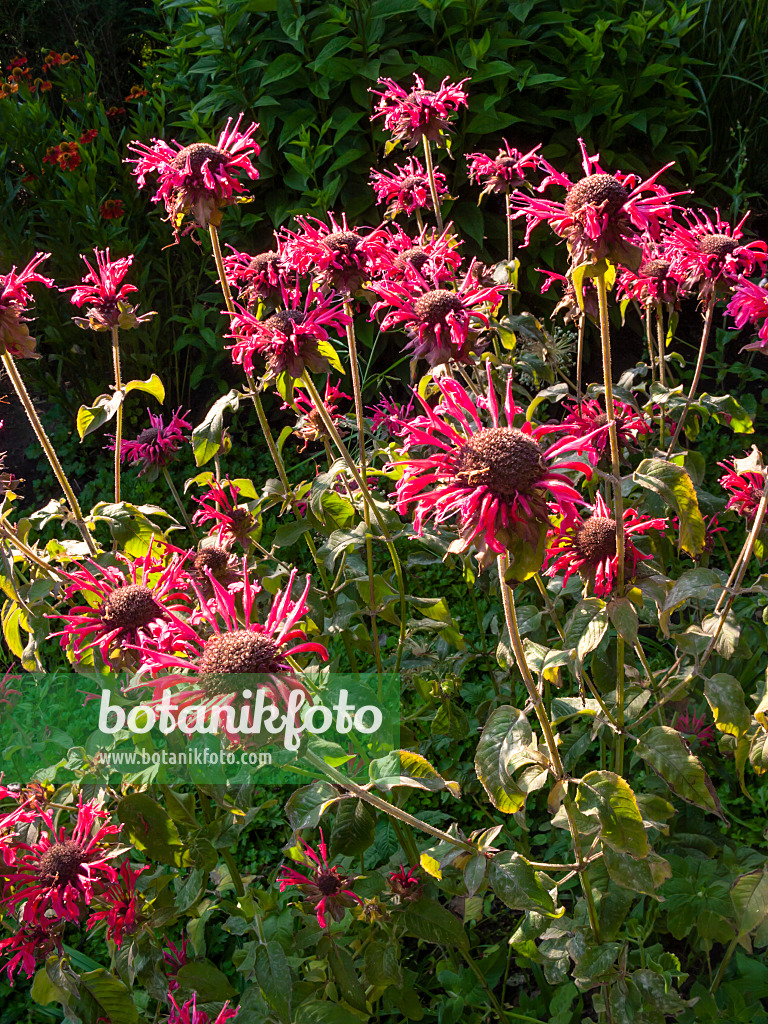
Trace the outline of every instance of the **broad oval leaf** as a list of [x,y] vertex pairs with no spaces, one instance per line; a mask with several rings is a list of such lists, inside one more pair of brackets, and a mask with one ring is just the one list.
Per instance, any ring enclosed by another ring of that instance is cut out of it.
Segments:
[[501,811],[508,814],[516,813],[525,803],[525,795],[508,773],[508,755],[516,742],[525,746],[529,745],[532,737],[530,725],[522,712],[510,705],[495,709],[486,723],[475,754],[475,767],[478,778],[494,806]]
[[677,512],[679,521],[679,547],[694,558],[703,551],[705,540],[705,524],[699,508],[697,494],[690,476],[683,468],[665,460],[657,458],[643,460],[634,473],[635,483],[658,494]]
[[370,778],[378,790],[386,793],[399,786],[403,786],[435,792],[445,788],[455,797],[460,796],[460,789],[457,783],[443,778],[425,758],[418,754],[407,750],[394,750],[384,757],[372,761],[369,767]]
[[720,802],[712,782],[698,759],[688,749],[679,733],[669,726],[655,726],[648,730],[637,743],[636,752],[667,784],[680,798],[715,814],[725,821]]
[[440,904],[428,898],[423,898],[408,905],[402,917],[407,933],[416,937],[436,944],[453,946],[469,952],[469,941],[461,921],[452,913]]
[[643,860],[648,854],[649,848],[646,832],[633,790],[623,778],[611,771],[593,771],[584,776],[578,788],[577,804],[583,811],[595,805],[601,825],[601,840],[615,850]]
[[752,717],[746,705],[742,684],[732,675],[725,673],[717,673],[705,681],[704,694],[713,712],[716,728],[724,733],[733,735],[738,738],[748,731],[752,722]]
[[736,918],[740,935],[745,935],[757,929],[768,916],[768,869],[764,866],[762,870],[747,873],[737,878],[731,889],[731,898],[736,914]]
[[549,917],[560,917],[564,912],[564,908],[557,909],[552,896],[531,864],[521,855],[515,852],[505,852],[494,857],[489,866],[487,873],[488,882],[493,891],[504,904],[512,909],[533,911],[544,914]]

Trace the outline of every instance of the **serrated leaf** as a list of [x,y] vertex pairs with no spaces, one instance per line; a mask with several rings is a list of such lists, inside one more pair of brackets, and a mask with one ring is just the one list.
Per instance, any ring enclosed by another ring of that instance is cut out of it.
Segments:
[[176,978],[182,991],[197,993],[197,1003],[214,1002],[222,1002],[231,998],[237,994],[225,975],[209,961],[195,961],[184,965],[177,971]]
[[355,1009],[366,1013],[366,1002],[365,991],[348,950],[341,945],[333,945],[327,954],[328,962],[341,995],[346,1002]]
[[258,949],[256,956],[255,971],[257,982],[263,995],[280,1020],[286,1024],[291,1024],[291,1003],[293,984],[290,968],[283,947],[276,941],[268,941]]
[[240,398],[237,391],[232,389],[213,404],[202,423],[192,430],[192,447],[195,460],[197,466],[204,465],[218,453],[223,444],[224,412],[228,409],[234,412],[238,410]]
[[286,814],[293,830],[316,827],[326,810],[342,798],[340,793],[330,782],[318,781],[296,790],[288,800],[285,806]]
[[372,845],[375,839],[376,815],[365,801],[360,799],[346,799],[341,802],[337,810],[330,838],[331,857],[342,856],[353,857],[361,855]]
[[634,749],[680,798],[715,814],[725,821],[720,802],[712,782],[698,759],[689,751],[679,733],[669,726],[655,726],[645,732]]
[[666,596],[659,615],[660,626],[665,635],[669,636],[669,619],[672,613],[679,608],[687,601],[695,597],[702,598],[713,588],[721,588],[722,584],[718,575],[712,570],[705,568],[697,568],[688,571],[678,578]]
[[615,598],[608,604],[608,613],[611,621],[619,636],[632,646],[636,643],[638,635],[638,613],[633,603],[627,598]]
[[480,781],[494,806],[505,814],[512,814],[521,809],[525,801],[525,794],[508,774],[509,756],[515,745],[529,746],[532,736],[530,725],[522,712],[510,705],[495,709],[485,724],[475,755],[475,770]]
[[712,710],[717,729],[727,734],[734,735],[737,739],[748,731],[752,722],[752,717],[746,705],[742,684],[733,676],[726,673],[718,673],[705,680],[704,694]]
[[100,969],[79,975],[78,982],[92,997],[100,1009],[104,1010],[103,1016],[113,1024],[137,1024],[139,1018],[137,1009],[133,1001],[129,990],[124,983],[106,970]]
[[768,871],[764,865],[762,870],[746,873],[737,878],[731,889],[731,900],[736,912],[736,920],[740,935],[748,934],[758,928],[768,916]]
[[585,812],[595,805],[601,825],[601,840],[614,849],[640,859],[648,855],[649,849],[646,832],[633,790],[623,778],[610,771],[594,771],[586,774],[579,784],[577,802],[580,809]]
[[681,549],[693,557],[698,555],[704,550],[705,536],[705,524],[699,508],[696,491],[689,475],[682,467],[658,458],[643,460],[635,472],[634,479],[636,483],[660,495],[677,513],[679,521],[679,544]]
[[560,917],[564,912],[564,908],[557,909],[550,893],[540,878],[539,874],[523,856],[517,853],[504,852],[495,856],[490,863],[487,873],[488,884],[505,905],[515,910],[533,911],[551,917]]
[[409,750],[394,750],[384,757],[372,761],[369,767],[370,778],[378,790],[387,793],[399,786],[403,786],[435,792],[445,788],[456,798],[461,794],[457,783],[444,779],[424,757]]

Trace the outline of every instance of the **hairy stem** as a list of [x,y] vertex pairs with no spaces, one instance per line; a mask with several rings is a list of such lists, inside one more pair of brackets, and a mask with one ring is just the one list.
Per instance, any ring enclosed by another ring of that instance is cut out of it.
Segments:
[[38,416],[22,378],[9,351],[3,351],[2,358],[5,368],[34,431],[68,502],[77,526],[91,554],[95,556],[97,551],[93,538],[84,521],[81,508],[55,451]]
[[[507,233],[507,259],[509,264],[512,264],[514,257],[513,225],[511,215],[511,203],[509,191],[505,196],[506,221]],[[513,297],[511,289],[508,292],[508,313],[511,317],[513,306]]]
[[436,182],[433,161],[431,151],[430,144],[427,138],[423,136],[423,144],[427,171],[435,215],[437,223],[438,232],[442,234],[444,226]]
[[709,300],[707,305],[699,351],[693,379],[686,402],[674,432],[666,457],[670,457],[681,433],[690,407],[695,397],[701,374],[712,324],[715,306],[715,299],[714,294]]
[[[123,405],[122,400],[117,408],[116,419],[114,472],[114,485],[115,503],[119,503],[121,499],[121,451],[123,416]],[[116,323],[111,329],[112,351],[116,393],[120,392],[122,388],[119,343],[119,330]]]
[[582,312],[579,318],[578,325],[577,357],[576,380],[576,393],[577,405],[580,410],[582,399],[583,360],[583,356],[586,322],[586,315]]

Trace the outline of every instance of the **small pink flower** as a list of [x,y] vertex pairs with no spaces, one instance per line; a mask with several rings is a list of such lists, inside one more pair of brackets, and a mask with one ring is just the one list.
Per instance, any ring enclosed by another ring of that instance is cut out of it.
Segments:
[[757,472],[747,471],[739,473],[732,464],[720,461],[719,466],[726,471],[724,476],[720,478],[719,484],[731,493],[725,509],[733,509],[750,523],[754,519],[765,485],[765,479]]
[[436,287],[440,287],[453,281],[462,259],[450,224],[439,236],[434,228],[426,228],[414,239],[397,224],[382,243],[374,257],[374,278],[382,277],[387,281],[401,281],[413,270],[417,271],[428,281]]
[[222,549],[229,551],[236,542],[247,548],[249,544],[249,533],[256,527],[256,521],[248,507],[237,503],[237,499],[240,492],[236,485],[227,479],[226,483],[212,481],[206,494],[201,498],[195,499],[200,507],[191,520],[196,525],[213,521],[214,525],[208,535],[215,538]]
[[[305,451],[310,441],[315,442],[330,438],[321,415],[310,397],[302,392],[294,393],[294,404],[302,414],[293,432],[305,441],[301,451]],[[324,398],[324,406],[338,430],[338,422],[344,418],[339,411],[337,403],[341,400],[352,401],[352,397],[344,393],[336,386],[331,386],[329,378],[326,382]],[[287,403],[283,408],[291,408]],[[344,432],[340,430],[343,437]]]
[[436,92],[427,90],[424,81],[414,73],[415,87],[409,92],[391,79],[383,78],[378,80],[378,84],[385,87],[383,93],[374,89],[368,90],[380,98],[373,118],[383,117],[385,126],[395,140],[407,143],[407,148],[414,148],[423,138],[435,142],[440,142],[444,134],[450,131],[450,119],[462,106],[467,107],[467,97],[461,86],[470,79],[464,79],[455,84],[445,78]]
[[726,309],[726,315],[733,319],[737,328],[742,329],[748,324],[759,326],[757,339],[749,344],[742,347],[741,351],[755,350],[764,351],[768,346],[768,288],[761,284],[756,284],[742,277],[736,285],[733,295]]
[[562,290],[562,297],[553,310],[553,316],[563,309],[564,313],[563,319],[565,323],[574,322],[578,324],[585,314],[594,321],[598,322],[599,312],[597,290],[593,280],[585,277],[582,280],[582,301],[584,305],[582,309],[571,278],[542,268],[536,268],[537,272],[546,275],[547,280],[541,285],[541,294],[545,294],[551,286],[557,284]]
[[83,255],[82,258],[89,270],[80,285],[61,290],[72,291],[71,303],[79,308],[88,304],[87,319],[72,318],[81,327],[103,332],[117,326],[123,329],[129,329],[149,320],[155,313],[149,313],[136,317],[137,306],[131,306],[126,300],[127,295],[138,290],[135,285],[122,283],[133,261],[132,254],[111,262],[109,248],[102,252],[95,248],[96,270]]
[[65,922],[47,921],[43,924],[22,924],[17,932],[0,940],[0,957],[9,957],[8,961],[1,969],[6,972],[10,985],[14,986],[14,974],[20,968],[30,978],[34,976],[38,964],[44,962],[48,955],[53,952],[61,953],[63,940],[62,933]]
[[285,269],[283,265],[279,242],[278,248],[260,253],[253,257],[246,253],[232,250],[232,255],[225,256],[223,261],[228,284],[239,289],[239,301],[247,307],[250,312],[260,299],[272,307],[279,302],[281,294],[281,283],[285,277]]
[[95,901],[104,908],[90,915],[86,925],[89,930],[102,921],[106,921],[106,935],[119,949],[125,936],[130,935],[136,930],[138,913],[137,906],[136,882],[141,873],[149,869],[149,864],[132,868],[128,861],[124,861],[119,870],[119,878],[113,883]]
[[168,999],[172,1008],[167,1024],[222,1024],[237,1017],[240,1009],[230,1008],[228,1000],[213,1021],[206,1012],[197,1009],[196,1002],[196,993],[180,1007],[171,993],[174,990],[169,990]]
[[147,408],[151,426],[140,432],[134,440],[121,440],[121,461],[140,464],[139,476],[150,473],[150,479],[156,477],[159,472],[172,462],[183,445],[189,442],[189,437],[184,435],[184,430],[192,431],[192,425],[185,418],[189,412],[182,416],[180,407],[173,413],[169,425],[165,425],[162,415],[155,415]]
[[35,341],[30,335],[27,326],[28,318],[23,315],[32,300],[27,286],[38,282],[49,288],[54,287],[54,282],[37,273],[37,268],[49,257],[51,253],[37,253],[24,269],[17,273],[15,264],[6,275],[0,275],[0,350],[7,352],[15,358],[40,358],[35,351]]
[[507,194],[524,183],[526,179],[526,171],[538,169],[541,157],[537,156],[541,143],[525,154],[510,146],[507,140],[503,140],[504,148],[499,150],[496,157],[491,157],[481,153],[472,153],[467,155],[469,180],[483,185],[481,195],[492,194]]
[[[405,422],[407,452],[396,464],[403,467],[403,474],[397,485],[397,511],[404,515],[411,504],[415,507],[414,525],[419,536],[429,518],[438,526],[457,517],[461,536],[448,550],[461,553],[474,546],[481,568],[490,564],[498,554],[505,552],[516,537],[536,547],[542,526],[548,523],[548,501],[582,503],[582,499],[562,470],[575,469],[590,474],[589,466],[579,461],[563,461],[562,456],[589,443],[588,437],[582,442],[562,441],[545,451],[539,443],[545,432],[526,421],[518,428],[514,426],[517,410],[512,395],[512,378],[508,378],[502,421],[488,366],[488,393],[479,400],[451,378],[442,378],[438,383],[442,398],[434,410],[417,396],[426,414]],[[477,408],[489,410],[492,426],[485,427]]]
[[241,306],[232,320],[232,331],[230,336],[237,340],[231,347],[233,361],[251,375],[254,371],[254,355],[265,358],[271,378],[283,376],[291,380],[299,379],[307,369],[312,373],[328,373],[331,367],[342,372],[337,354],[329,340],[328,328],[340,335],[351,320],[333,294],[321,295],[319,291],[308,290],[303,302],[298,282],[295,289],[289,292],[281,281],[282,307],[261,321]]
[[382,298],[372,308],[371,317],[381,310],[387,311],[381,322],[382,329],[387,331],[402,324],[410,338],[407,348],[412,349],[412,359],[425,358],[431,367],[452,360],[466,364],[472,363],[471,353],[481,327],[488,326],[489,318],[479,307],[494,308],[502,301],[504,289],[499,286],[481,288],[474,277],[474,261],[455,290],[437,288],[419,271],[411,269],[401,281],[380,281],[372,283],[370,288]]
[[682,193],[670,193],[657,183],[657,178],[673,164],[667,164],[649,178],[642,181],[634,174],[608,174],[598,165],[599,155],[589,157],[583,140],[579,139],[583,160],[584,177],[575,183],[541,158],[540,164],[549,174],[536,191],[540,193],[554,184],[567,190],[564,199],[560,202],[529,195],[518,190],[511,195],[515,217],[526,217],[525,246],[529,241],[532,230],[542,223],[548,223],[552,230],[566,240],[574,265],[606,258],[636,270],[642,259],[640,231],[645,231],[653,238],[658,237],[662,223],[671,219],[674,209],[671,200]]
[[768,247],[763,240],[742,244],[742,228],[749,215],[749,211],[735,227],[722,219],[717,209],[714,222],[703,210],[682,212],[686,225],[676,225],[667,238],[665,249],[671,261],[673,273],[684,279],[687,288],[698,286],[699,299],[704,300],[720,292],[728,292],[737,278],[754,273],[757,268],[764,268],[768,260]]
[[125,162],[136,164],[134,170],[139,188],[143,187],[149,174],[158,173],[159,185],[152,202],[163,201],[177,241],[181,225],[188,216],[191,221],[182,233],[186,234],[196,227],[206,229],[211,225],[218,226],[221,222],[223,209],[237,201],[236,194],[246,191],[236,176],[241,172],[254,181],[260,176],[250,159],[259,155],[260,146],[252,139],[259,126],[254,122],[242,133],[239,128],[244,115],[240,114],[234,124],[230,117],[215,146],[201,141],[185,147],[174,141],[172,145],[155,138],[151,146],[136,142],[128,146],[137,156]]
[[304,861],[308,867],[307,874],[283,865],[282,874],[277,880],[281,893],[290,887],[296,886],[301,890],[302,898],[315,906],[317,918],[321,928],[328,927],[327,914],[337,923],[342,920],[347,909],[364,902],[350,887],[355,879],[341,873],[336,866],[329,866],[327,849],[321,829],[320,840],[317,852],[299,837],[298,842],[302,850]]
[[390,873],[388,879],[391,892],[402,901],[410,902],[420,898],[423,886],[416,870],[413,866],[407,872],[401,863],[399,871]]
[[362,229],[350,228],[343,213],[340,225],[329,212],[330,227],[317,218],[295,218],[301,233],[285,231],[282,252],[285,265],[303,274],[312,273],[323,292],[336,291],[346,295],[353,295],[373,276],[375,260],[387,235],[381,228],[364,234]]
[[[593,465],[597,465],[601,457],[609,449],[609,433],[608,418],[599,401],[592,399],[583,399],[580,407],[572,402],[563,403],[568,412],[561,424],[548,424],[540,427],[541,433],[562,433],[565,438],[580,438],[591,437],[586,450]],[[640,436],[651,433],[651,427],[644,417],[626,403],[614,401],[614,414],[620,448],[635,448]]]
[[[574,573],[578,572],[586,584],[598,597],[608,595],[613,589],[618,570],[616,522],[602,496],[597,493],[593,513],[585,522],[573,509],[566,509],[566,514],[556,530],[552,543],[547,551],[547,557],[551,564],[544,575],[553,576],[564,570],[563,586]],[[651,519],[630,508],[624,510],[625,564],[625,579],[635,578],[639,561],[649,560],[652,556],[640,553],[632,541],[633,535],[644,533],[650,530],[664,531],[666,519]]]
[[405,405],[398,404],[392,397],[383,396],[377,405],[369,407],[367,411],[372,417],[371,427],[373,431],[383,430],[388,436],[395,437],[400,436],[403,432],[404,428],[403,424],[413,416],[413,398]]
[[163,952],[163,959],[166,965],[166,975],[168,979],[169,987],[168,991],[171,993],[176,990],[179,986],[176,976],[181,968],[190,962],[187,953],[187,949],[188,941],[186,936],[182,936],[179,948],[173,941],[168,940],[167,947]]
[[709,747],[714,739],[714,728],[713,724],[705,725],[707,719],[687,710],[677,714],[672,725],[680,733],[694,739],[704,747]]
[[[371,171],[370,180],[377,197],[376,204],[389,203],[386,215],[387,219],[394,219],[401,211],[411,215],[416,209],[433,207],[429,180],[424,169],[418,160],[411,156],[403,166],[396,166],[395,173]],[[445,176],[435,169],[435,181],[439,197],[447,194],[448,190],[446,185]]]

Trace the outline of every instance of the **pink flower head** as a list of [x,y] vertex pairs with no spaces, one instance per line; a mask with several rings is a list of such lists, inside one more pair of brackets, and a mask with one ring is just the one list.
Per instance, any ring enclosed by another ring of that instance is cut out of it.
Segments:
[[[517,412],[512,394],[512,378],[508,378],[503,413],[507,424],[503,425],[488,366],[488,394],[479,400],[451,378],[442,378],[438,383],[442,397],[434,411],[417,395],[426,414],[407,421],[407,457],[396,464],[404,467],[404,474],[397,484],[397,511],[404,515],[409,505],[415,505],[415,531],[421,536],[425,522],[431,518],[438,526],[450,519],[459,518],[460,537],[449,550],[461,553],[474,546],[481,568],[491,564],[495,556],[506,551],[516,537],[536,547],[542,525],[548,522],[547,501],[582,503],[579,494],[561,470],[574,469],[590,474],[589,466],[577,461],[561,461],[561,456],[590,442],[561,441],[545,451],[538,443],[545,433],[526,420],[519,429],[513,425]],[[486,428],[479,414],[478,405],[490,412],[492,425]],[[412,450],[421,448],[427,449],[421,458]]]
[[689,738],[693,738],[704,747],[710,746],[714,739],[714,728],[712,724],[706,725],[706,718],[686,709],[685,711],[677,714],[672,725],[678,732]]
[[347,223],[346,214],[342,214],[340,225],[329,212],[330,227],[317,218],[296,217],[301,233],[286,231],[282,252],[285,265],[303,274],[312,273],[323,292],[331,290],[348,295],[354,295],[374,273],[375,260],[387,235],[379,228],[364,235],[359,229],[350,228]]
[[660,302],[672,307],[678,306],[679,300],[685,296],[686,292],[683,276],[673,268],[671,256],[667,252],[663,243],[657,244],[643,240],[643,259],[636,270],[622,268],[617,279],[617,292],[619,296],[631,299],[646,307],[654,307]]
[[372,283],[371,289],[382,297],[372,308],[371,317],[381,310],[388,310],[381,323],[382,330],[390,330],[402,324],[411,338],[406,347],[412,350],[412,359],[425,358],[431,367],[452,360],[466,364],[472,363],[471,354],[481,326],[488,326],[489,320],[487,313],[480,311],[479,306],[495,308],[502,300],[504,290],[501,286],[481,287],[476,281],[473,261],[464,278],[454,290],[437,288],[421,273],[413,267],[401,281],[380,281]]
[[150,473],[150,479],[154,479],[158,473],[173,461],[181,447],[189,441],[189,437],[184,434],[184,430],[192,431],[192,425],[184,418],[191,413],[182,414],[180,406],[172,415],[170,423],[166,427],[162,415],[155,415],[147,408],[151,426],[145,429],[133,440],[123,439],[121,445],[121,461],[140,464],[139,476]]
[[[120,832],[121,826],[104,823],[110,815],[93,800],[84,804],[81,793],[77,809],[77,819],[72,829],[55,827],[50,812],[41,809],[35,817],[37,828],[29,833],[29,842],[15,838],[11,870],[5,875],[2,901],[7,909],[22,907],[20,921],[25,924],[44,926],[50,921],[49,914],[59,920],[79,922],[82,911],[118,879],[117,873],[109,862],[120,853],[120,848],[112,843],[112,838]],[[7,843],[10,839],[5,835],[0,843]]]
[[492,194],[507,194],[524,183],[526,179],[526,171],[535,170],[539,165],[541,159],[538,155],[541,143],[525,154],[510,146],[507,140],[503,140],[504,148],[499,150],[496,157],[491,157],[481,153],[472,153],[467,155],[469,180],[483,185],[481,195]]
[[753,521],[765,486],[765,479],[760,473],[751,471],[738,472],[733,464],[726,462],[719,462],[719,466],[726,471],[724,476],[719,479],[720,485],[731,493],[725,509],[733,509],[748,522]]
[[0,940],[0,957],[9,957],[8,961],[1,969],[6,972],[10,986],[14,985],[14,974],[20,967],[30,979],[36,972],[38,963],[44,962],[48,955],[54,951],[62,953],[62,934],[64,923],[45,919],[43,924],[22,924],[17,932]]
[[598,321],[599,313],[597,290],[593,280],[586,277],[582,278],[582,299],[584,306],[582,310],[574,285],[571,278],[542,268],[536,268],[536,271],[545,275],[547,279],[541,286],[541,294],[546,293],[553,284],[557,283],[562,289],[562,297],[553,310],[553,316],[563,309],[564,313],[563,319],[565,323],[574,322],[578,324],[585,314],[594,321]]
[[413,409],[413,398],[405,405],[398,404],[392,397],[383,396],[377,405],[368,408],[367,412],[372,416],[371,428],[374,432],[381,430],[390,436],[395,437],[400,436],[404,429],[403,424],[412,417]]
[[[331,438],[321,416],[310,396],[298,392],[294,397],[294,405],[301,411],[301,416],[294,430],[295,434],[305,441],[302,451],[306,450],[309,443]],[[352,397],[344,393],[336,386],[331,386],[329,378],[326,382],[324,398],[324,406],[338,430],[338,421],[344,419],[338,408],[338,401],[343,400],[352,401]],[[291,408],[287,404],[282,408]]]
[[0,351],[8,352],[14,358],[40,358],[35,351],[35,341],[30,335],[26,325],[30,321],[23,314],[31,301],[28,285],[39,283],[49,288],[54,287],[54,282],[37,273],[37,268],[49,257],[51,253],[38,253],[18,274],[15,264],[6,275],[0,275]]
[[177,241],[180,227],[187,216],[192,220],[184,230],[183,235],[198,227],[204,229],[221,224],[223,209],[237,201],[234,194],[246,191],[237,176],[240,171],[254,181],[260,176],[250,159],[259,155],[260,147],[252,138],[260,125],[253,123],[242,133],[239,129],[244,114],[240,114],[234,124],[230,117],[215,146],[201,141],[185,147],[173,141],[174,148],[162,140],[154,139],[151,146],[136,142],[128,146],[137,156],[125,162],[133,163],[138,186],[142,189],[149,174],[158,173],[159,183],[153,202],[163,201]]
[[742,277],[736,285],[733,295],[726,309],[726,315],[733,319],[737,328],[742,329],[748,324],[759,325],[757,339],[742,348],[741,351],[755,350],[764,351],[768,346],[768,288],[761,284],[756,284]]
[[[547,552],[547,559],[552,562],[544,575],[553,576],[564,570],[563,585],[576,571],[598,597],[611,593],[618,571],[618,560],[616,546],[616,522],[602,496],[597,493],[592,515],[584,522],[573,508],[567,510]],[[625,575],[627,579],[635,577],[638,563],[653,557],[639,552],[632,542],[633,535],[644,533],[650,530],[665,530],[666,519],[651,519],[630,508],[624,510],[625,564]]]
[[124,654],[124,648],[140,649],[166,632],[170,609],[183,615],[188,609],[186,586],[177,561],[165,566],[155,558],[151,549],[146,555],[132,561],[120,554],[116,556],[124,568],[83,564],[71,572],[59,571],[71,582],[65,592],[65,599],[70,603],[77,593],[86,597],[86,603],[72,606],[69,611],[55,616],[67,623],[62,631],[51,636],[61,635],[61,647],[72,647],[75,662],[80,662],[89,649],[97,646],[105,663],[109,663],[111,655],[118,649]]
[[94,249],[96,260],[95,270],[86,258],[82,257],[89,271],[80,285],[63,289],[74,293],[71,298],[72,304],[78,307],[88,304],[87,319],[73,318],[79,326],[103,332],[117,326],[124,329],[130,329],[150,319],[154,313],[136,316],[136,306],[132,306],[125,300],[127,295],[138,290],[134,284],[121,284],[133,261],[132,254],[111,262],[109,249],[102,251]]
[[239,488],[228,479],[225,484],[216,481],[212,481],[206,494],[196,500],[200,507],[191,520],[195,525],[214,522],[208,536],[216,538],[219,546],[228,552],[235,543],[239,543],[244,547],[249,547],[249,533],[256,527],[256,521],[247,505],[241,505],[237,503]]
[[[429,180],[424,169],[418,160],[411,156],[403,166],[396,166],[395,173],[371,171],[370,180],[377,197],[376,202],[378,206],[385,202],[390,204],[386,213],[386,219],[394,219],[401,211],[410,215],[418,208],[432,208],[432,201]],[[446,195],[448,191],[444,174],[435,170],[435,180],[438,196]]]
[[439,236],[434,228],[425,228],[415,239],[409,235],[397,224],[375,256],[375,277],[384,277],[386,281],[401,281],[413,270],[417,271],[436,288],[453,281],[462,259],[450,224]]
[[302,301],[299,283],[291,292],[281,283],[282,307],[261,321],[241,306],[232,320],[232,331],[229,336],[235,338],[235,344],[230,346],[234,363],[242,366],[246,373],[252,374],[254,370],[254,354],[266,359],[269,375],[274,378],[283,375],[291,381],[300,378],[306,370],[312,373],[328,373],[331,367],[343,373],[338,356],[329,339],[328,327],[339,335],[352,320],[343,310],[342,304],[331,294],[324,296],[310,288]]
[[242,576],[241,565],[236,556],[226,549],[213,543],[205,542],[198,549],[187,550],[168,547],[182,557],[182,574],[209,600],[213,595],[211,576],[222,586],[228,590],[238,590],[242,588]]
[[281,876],[277,879],[281,893],[294,885],[300,889],[304,900],[313,904],[316,909],[317,920],[321,928],[328,927],[327,914],[337,923],[343,919],[346,909],[364,902],[350,887],[356,879],[341,873],[337,866],[329,866],[327,849],[321,829],[320,840],[317,852],[299,837],[298,842],[302,850],[304,862],[308,869],[305,874],[283,864]]
[[[543,433],[562,433],[565,438],[579,439],[588,436],[592,437],[585,449],[592,464],[596,466],[601,457],[609,448],[609,431],[608,418],[599,401],[592,399],[583,399],[580,407],[571,401],[562,403],[568,411],[562,423],[553,425],[548,424],[540,428]],[[642,415],[638,413],[628,404],[614,400],[614,414],[620,448],[635,448],[639,436],[651,433],[651,426]]]
[[[249,724],[243,719],[249,712],[250,690],[264,690],[267,698],[276,706],[289,707],[291,694],[298,689],[307,699],[308,694],[287,659],[302,653],[313,653],[325,661],[329,654],[322,644],[309,641],[299,622],[306,614],[310,577],[297,601],[290,596],[298,571],[293,570],[285,588],[275,595],[265,621],[258,621],[255,602],[260,586],[249,579],[245,558],[242,566],[243,584],[239,596],[224,588],[209,572],[213,596],[209,599],[196,587],[200,610],[194,624],[203,629],[205,640],[189,621],[173,615],[174,637],[173,649],[148,648],[142,651],[145,661],[139,675],[152,678],[141,678],[128,689],[153,687],[151,706],[161,705],[164,692],[171,691],[169,712],[177,718],[180,731],[191,732],[193,728],[185,718],[185,709],[193,705],[206,723],[217,718],[222,730],[233,743],[240,742]],[[235,712],[240,709],[239,733],[236,727]]]
[[89,930],[102,921],[106,921],[106,935],[119,950],[125,935],[131,935],[137,928],[138,909],[137,905],[136,882],[141,873],[149,869],[149,864],[133,868],[126,859],[121,866],[118,873],[119,877],[97,898],[96,902],[104,908],[91,914],[86,926]]
[[407,872],[401,863],[399,871],[391,873],[388,878],[390,889],[393,894],[403,901],[412,901],[416,900],[421,896],[422,888],[422,882],[415,868],[411,867]]
[[246,253],[232,250],[232,255],[225,256],[223,261],[227,280],[230,286],[239,288],[239,301],[247,307],[250,312],[260,300],[272,306],[279,302],[281,294],[281,282],[285,275],[279,243],[278,248],[260,253],[253,257]]
[[673,272],[685,280],[686,287],[692,288],[698,284],[699,299],[704,300],[719,292],[728,292],[737,278],[754,273],[756,268],[764,268],[768,260],[768,247],[763,240],[742,244],[743,233],[741,229],[749,215],[749,211],[735,227],[722,219],[719,210],[715,210],[714,222],[703,210],[682,212],[686,225],[676,225],[667,238],[666,250],[671,261]]
[[222,1024],[237,1017],[240,1009],[229,1007],[228,1000],[213,1021],[206,1012],[196,1009],[196,993],[180,1007],[171,993],[174,990],[169,990],[168,999],[172,1008],[167,1024]]
[[566,188],[566,194],[562,202],[531,196],[518,190],[511,195],[514,217],[526,217],[525,246],[529,241],[532,230],[545,221],[556,234],[566,239],[574,265],[607,258],[636,270],[642,259],[639,232],[644,231],[654,238],[658,236],[662,222],[670,220],[675,208],[670,199],[686,193],[670,193],[657,183],[657,178],[673,164],[667,164],[649,178],[639,182],[637,175],[617,172],[614,176],[604,172],[598,163],[600,154],[589,158],[583,139],[579,139],[583,160],[584,177],[575,183],[541,158],[540,164],[549,174],[536,191],[541,192],[552,184]]
[[384,86],[384,91],[368,90],[380,98],[373,118],[383,117],[386,130],[390,132],[394,140],[404,142],[411,150],[424,139],[439,143],[445,133],[450,131],[450,118],[462,107],[468,106],[467,97],[461,86],[470,79],[464,79],[454,85],[445,77],[437,91],[426,90],[424,81],[414,73],[415,87],[409,92],[391,79],[381,78],[377,84]]
[[186,936],[182,936],[180,944],[178,948],[173,941],[168,940],[167,947],[163,952],[163,959],[166,965],[166,975],[168,979],[169,987],[169,993],[174,991],[180,986],[176,978],[179,970],[189,962],[187,951],[188,940]]

